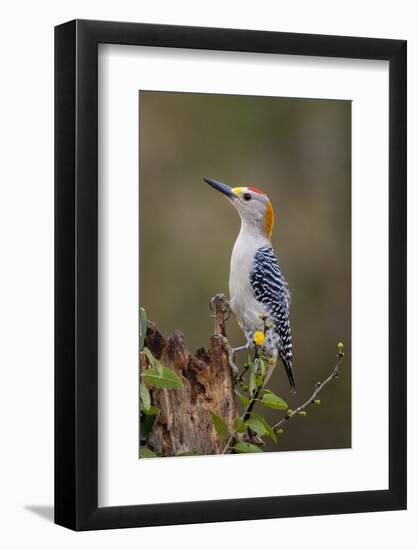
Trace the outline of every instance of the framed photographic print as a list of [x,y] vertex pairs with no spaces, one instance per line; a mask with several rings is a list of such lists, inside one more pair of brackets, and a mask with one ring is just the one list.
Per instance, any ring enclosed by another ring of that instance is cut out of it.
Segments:
[[56,304],[55,361],[55,522],[75,530],[82,530],[392,510],[406,508],[406,41],[394,40],[76,20],[55,27],[55,212]]

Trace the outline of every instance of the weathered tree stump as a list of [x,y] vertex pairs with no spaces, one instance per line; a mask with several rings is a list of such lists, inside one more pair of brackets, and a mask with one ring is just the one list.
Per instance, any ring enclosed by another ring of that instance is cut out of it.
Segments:
[[[148,446],[162,456],[174,456],[181,453],[212,454],[221,454],[226,443],[219,436],[214,427],[210,413],[214,413],[224,419],[230,431],[233,431],[234,421],[238,414],[232,374],[229,362],[229,349],[225,337],[224,320],[225,304],[224,297],[218,296],[212,300],[212,307],[215,319],[215,334],[210,338],[208,352],[201,348],[193,355],[186,349],[183,334],[176,330],[166,341],[155,324],[149,321],[145,343],[155,357],[165,366],[174,370],[183,381],[184,389],[180,390],[152,389],[152,402],[160,409],[148,439]],[[141,353],[141,369],[147,368],[147,358]]]

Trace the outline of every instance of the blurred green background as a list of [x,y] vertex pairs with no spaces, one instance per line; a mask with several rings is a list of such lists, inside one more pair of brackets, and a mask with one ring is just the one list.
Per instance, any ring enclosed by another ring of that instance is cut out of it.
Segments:
[[[274,206],[275,222],[272,242],[292,295],[291,317],[297,395],[292,395],[281,362],[268,385],[294,408],[311,395],[316,382],[328,376],[334,367],[338,341],[344,342],[346,352],[341,375],[320,393],[321,405],[308,407],[308,417],[297,417],[288,424],[278,450],[296,450],[351,447],[351,102],[346,101],[140,91],[140,303],[166,336],[176,329],[183,331],[190,351],[206,345],[214,327],[208,307],[210,298],[218,292],[227,295],[231,251],[240,227],[238,214],[226,198],[202,181],[203,175],[214,178],[233,186],[251,184],[265,191]],[[229,340],[234,347],[245,343],[242,332],[232,318],[227,326]],[[263,408],[264,415],[272,424],[280,418],[281,412]],[[277,450],[272,443],[264,450]]]

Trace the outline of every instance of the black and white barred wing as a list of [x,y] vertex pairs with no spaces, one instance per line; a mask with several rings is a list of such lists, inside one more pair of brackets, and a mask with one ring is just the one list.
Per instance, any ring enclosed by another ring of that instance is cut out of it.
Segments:
[[250,276],[250,280],[256,299],[263,304],[269,313],[274,323],[274,329],[279,337],[279,344],[278,351],[286,370],[290,383],[292,389],[296,388],[292,368],[292,343],[291,330],[289,318],[289,307],[290,297],[288,287],[279,267],[278,261],[272,248],[268,246],[264,246],[257,251],[255,255],[253,268]]

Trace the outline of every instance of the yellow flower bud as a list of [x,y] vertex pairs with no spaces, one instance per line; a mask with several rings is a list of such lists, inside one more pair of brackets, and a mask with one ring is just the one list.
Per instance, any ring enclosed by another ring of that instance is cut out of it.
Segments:
[[265,340],[265,334],[261,331],[256,331],[254,334],[254,341],[257,346],[261,346],[264,344]]

